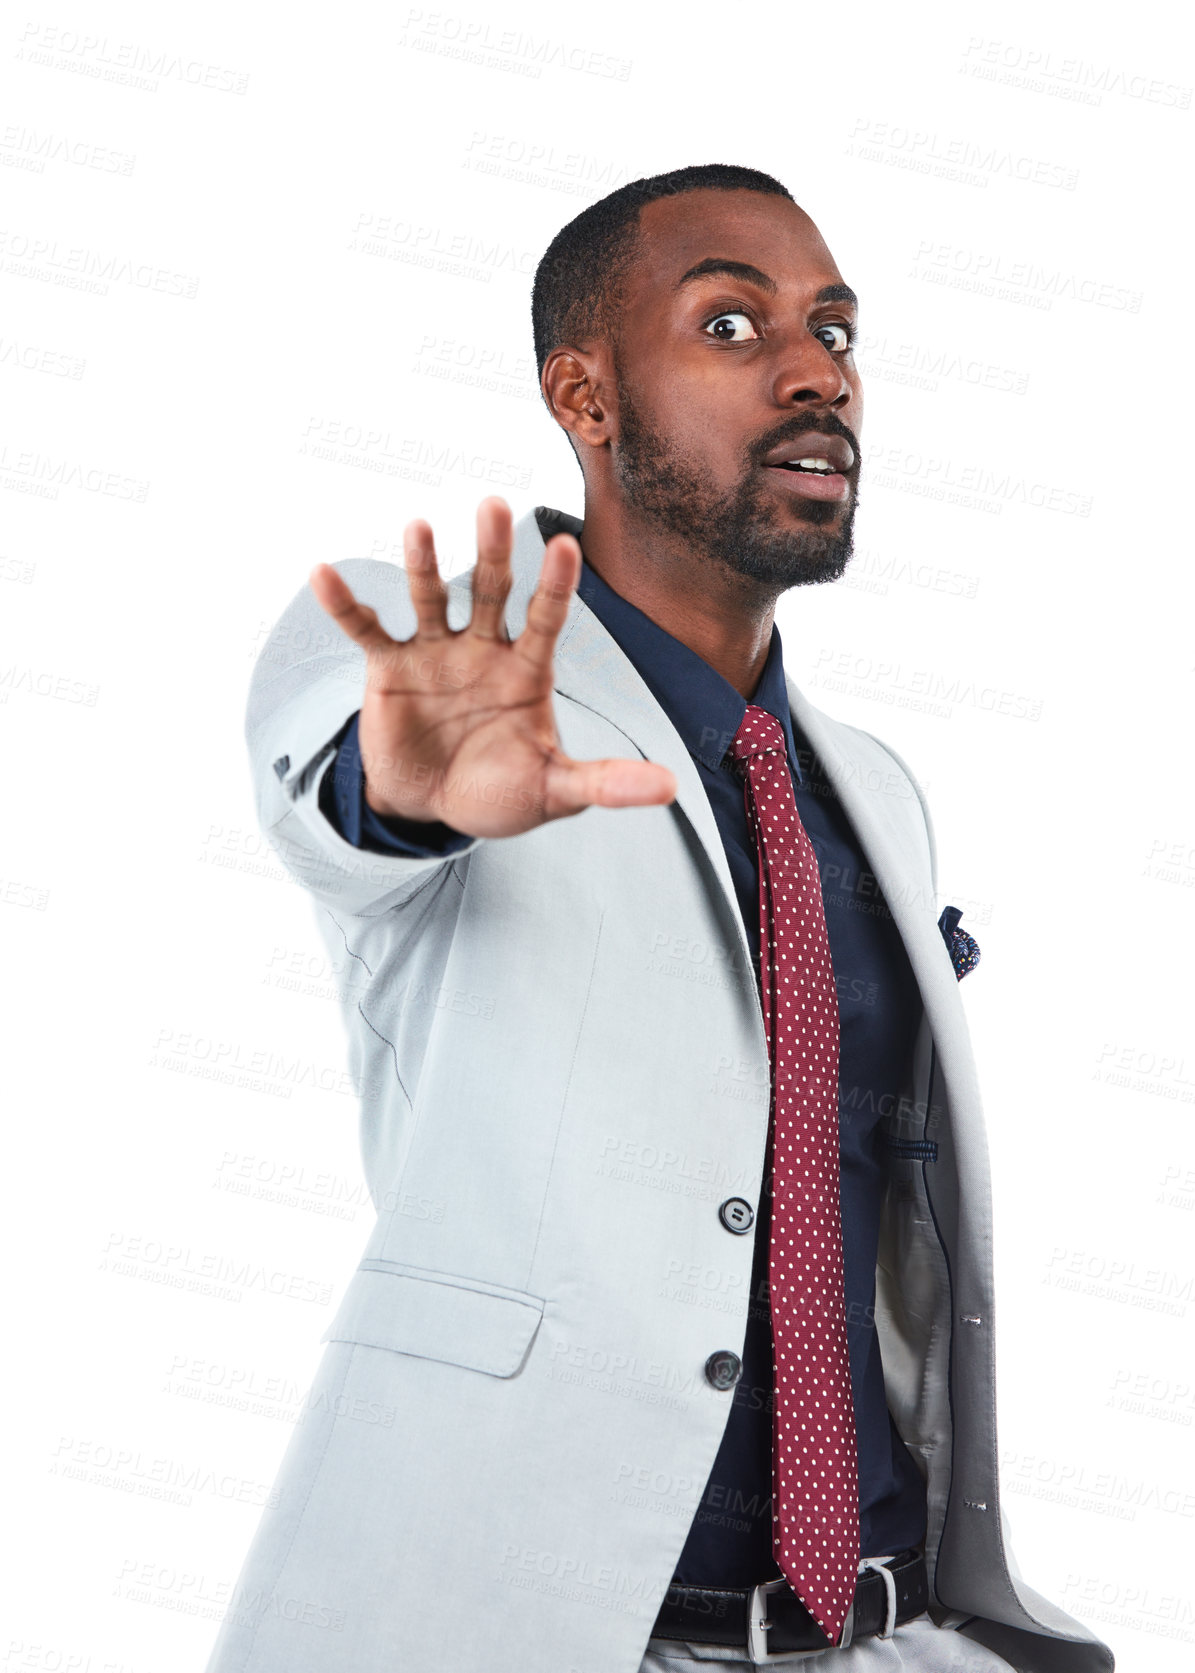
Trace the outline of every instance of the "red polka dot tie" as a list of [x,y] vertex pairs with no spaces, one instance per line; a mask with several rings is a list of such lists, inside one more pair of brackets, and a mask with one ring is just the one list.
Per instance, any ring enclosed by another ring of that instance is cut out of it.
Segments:
[[759,854],[762,999],[772,1071],[772,1150],[773,1184],[769,1284],[775,1367],[773,1470],[774,1548],[777,1563],[800,1599],[830,1640],[837,1643],[854,1595],[860,1550],[856,1439],[846,1332],[841,1224],[838,1097],[839,1013],[816,857],[799,818],[781,723],[767,711],[749,704],[731,749],[745,775],[745,806]]

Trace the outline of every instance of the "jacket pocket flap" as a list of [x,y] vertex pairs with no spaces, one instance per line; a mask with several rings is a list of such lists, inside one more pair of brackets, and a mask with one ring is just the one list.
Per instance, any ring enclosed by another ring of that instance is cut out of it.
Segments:
[[351,1279],[341,1305],[321,1340],[350,1342],[459,1365],[503,1378],[518,1371],[542,1317],[544,1300],[519,1292],[506,1292],[447,1275],[407,1269],[391,1264],[362,1264]]

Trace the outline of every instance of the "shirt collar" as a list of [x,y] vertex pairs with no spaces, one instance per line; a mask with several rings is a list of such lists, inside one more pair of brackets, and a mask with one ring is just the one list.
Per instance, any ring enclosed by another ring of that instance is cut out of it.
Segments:
[[[577,593],[623,650],[666,713],[691,755],[709,769],[719,768],[744,717],[748,703],[738,691],[706,661],[619,594],[583,559]],[[803,782],[794,739],[779,630],[773,625],[767,660],[751,703],[776,717],[783,729],[790,768],[798,782]],[[566,532],[578,537],[582,525],[576,517],[547,508],[536,508],[537,521],[546,541],[553,533]]]

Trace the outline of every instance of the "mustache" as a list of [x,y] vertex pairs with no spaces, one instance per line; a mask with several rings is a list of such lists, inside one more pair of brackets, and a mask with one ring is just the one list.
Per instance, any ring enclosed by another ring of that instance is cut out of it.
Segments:
[[817,417],[795,413],[791,418],[751,446],[750,452],[752,464],[761,463],[768,452],[775,447],[808,432],[816,432],[843,436],[849,443],[855,456],[855,463],[850,469],[857,471],[861,461],[861,450],[857,435],[835,414],[827,413]]

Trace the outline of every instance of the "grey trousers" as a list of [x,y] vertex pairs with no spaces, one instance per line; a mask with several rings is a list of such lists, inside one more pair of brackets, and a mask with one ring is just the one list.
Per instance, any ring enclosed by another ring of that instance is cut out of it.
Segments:
[[[949,1628],[936,1628],[926,1614],[897,1627],[890,1638],[868,1637],[844,1650],[828,1649],[822,1654],[775,1658],[774,1666],[810,1673],[912,1673],[1010,1673],[1012,1663]],[[641,1665],[640,1673],[697,1673],[719,1662],[725,1673],[752,1673],[753,1665],[742,1652],[711,1645],[691,1644],[652,1637]]]

